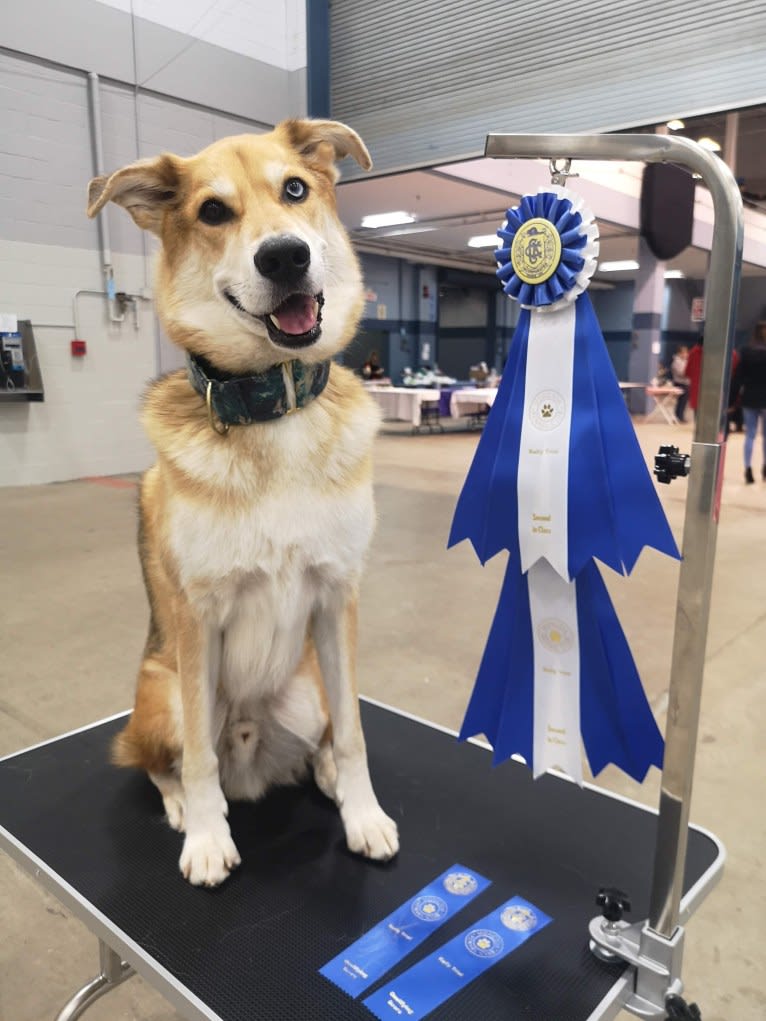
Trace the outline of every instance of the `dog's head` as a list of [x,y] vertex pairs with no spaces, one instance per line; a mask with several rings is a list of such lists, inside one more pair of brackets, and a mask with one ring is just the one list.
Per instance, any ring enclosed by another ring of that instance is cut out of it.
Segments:
[[318,120],[288,120],[264,135],[243,135],[222,139],[189,159],[168,154],[137,162],[89,184],[88,216],[95,216],[110,199],[126,208],[138,225],[156,234],[162,242],[157,279],[157,304],[164,326],[174,341],[222,370],[237,373],[255,372],[293,356],[313,362],[329,358],[351,340],[362,306],[361,276],[350,243],[337,215],[334,188],[337,177],[335,161],[349,154],[365,169],[372,167],[369,153],[357,133],[341,123]]

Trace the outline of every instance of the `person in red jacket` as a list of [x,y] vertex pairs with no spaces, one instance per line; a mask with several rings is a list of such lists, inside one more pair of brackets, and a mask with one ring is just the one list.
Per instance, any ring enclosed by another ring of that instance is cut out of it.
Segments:
[[[696,414],[699,398],[699,390],[702,371],[703,351],[703,337],[701,334],[689,353],[686,368],[686,374],[689,381],[688,404]],[[733,426],[737,432],[743,432],[743,417],[741,404],[736,394],[732,391],[730,396],[729,407],[727,413],[727,429]],[[735,376],[740,357],[738,352],[735,348],[732,353],[731,372],[732,382]]]
[[688,398],[688,403],[692,410],[696,412],[698,403],[700,382],[702,367],[703,338],[701,334],[689,352],[686,367],[686,375],[689,381]]

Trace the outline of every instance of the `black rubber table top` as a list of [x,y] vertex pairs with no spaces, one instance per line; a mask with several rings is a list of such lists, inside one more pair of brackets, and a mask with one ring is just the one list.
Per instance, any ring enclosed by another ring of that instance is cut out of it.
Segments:
[[[587,927],[599,886],[618,886],[630,894],[636,919],[647,916],[656,823],[656,815],[548,775],[534,782],[528,769],[511,761],[493,770],[488,752],[379,707],[362,705],[373,781],[382,805],[398,821],[403,849],[387,866],[370,863],[346,852],[338,810],[312,786],[274,791],[259,804],[232,804],[229,822],[244,863],[218,890],[195,889],[182,880],[177,864],[183,838],[166,826],[160,796],[144,775],[110,767],[107,745],[122,721],[109,722],[0,762],[0,824],[190,991],[224,1021],[371,1021],[371,1013],[318,974],[320,967],[450,866],[459,862],[491,879],[493,884],[402,962],[395,974],[431,952],[517,893],[554,918],[552,923],[429,1016],[436,1021],[585,1021],[620,977],[623,968],[599,963],[588,949]],[[718,852],[714,841],[692,829],[689,842],[686,890],[713,864]]]

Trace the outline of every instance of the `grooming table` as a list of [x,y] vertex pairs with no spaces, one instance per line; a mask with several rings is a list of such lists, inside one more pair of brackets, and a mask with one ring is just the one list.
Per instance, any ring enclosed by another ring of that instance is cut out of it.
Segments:
[[[475,744],[459,744],[452,734],[368,701],[362,707],[372,776],[380,801],[400,826],[402,849],[395,861],[381,866],[347,852],[338,810],[311,785],[274,791],[258,804],[232,804],[229,821],[244,863],[215,891],[190,887],[177,871],[182,838],[164,823],[161,797],[144,775],[108,765],[109,742],[125,718],[114,718],[0,760],[0,843],[101,940],[102,974],[68,1003],[58,1021],[75,1019],[90,1002],[136,971],[158,989],[185,1018],[229,1021],[371,1021],[369,1011],[318,974],[318,969],[455,862],[480,872],[493,884],[403,961],[392,974],[400,973],[517,893],[554,918],[552,923],[428,1016],[435,1021],[591,1021],[614,1018],[631,987],[633,969],[624,964],[604,964],[588,950],[588,927],[599,886],[618,886],[630,895],[635,919],[647,917],[657,821],[654,811],[549,774],[534,782],[528,769],[512,761],[493,769],[488,751]],[[725,853],[715,836],[690,828],[682,916],[686,919],[719,877]]]

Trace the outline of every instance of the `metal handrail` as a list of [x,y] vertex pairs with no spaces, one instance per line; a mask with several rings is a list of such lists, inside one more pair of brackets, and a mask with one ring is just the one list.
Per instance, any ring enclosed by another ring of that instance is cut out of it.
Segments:
[[712,194],[714,225],[706,300],[703,368],[691,455],[691,467],[684,522],[683,557],[680,567],[656,847],[648,924],[651,930],[669,940],[678,926],[687,846],[687,838],[713,574],[730,370],[743,243],[742,199],[732,172],[717,156],[688,139],[665,135],[635,134],[563,135],[489,134],[484,155],[497,158],[559,158],[613,161],[665,162],[680,165],[699,175]]

